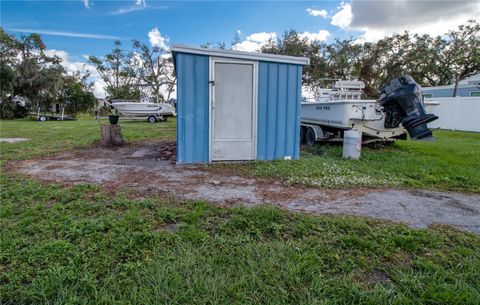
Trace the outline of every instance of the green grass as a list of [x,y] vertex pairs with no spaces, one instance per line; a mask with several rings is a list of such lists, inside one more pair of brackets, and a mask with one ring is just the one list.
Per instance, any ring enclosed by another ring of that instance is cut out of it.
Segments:
[[[108,124],[107,120],[99,120],[85,118],[75,121],[58,121],[38,122],[30,119],[14,120],[0,120],[0,137],[8,138],[11,137],[26,138],[33,139],[30,141],[11,144],[0,143],[0,151],[2,155],[2,160],[23,159],[39,156],[55,152],[92,145],[100,140],[100,124]],[[158,138],[175,140],[175,118],[170,118],[165,122],[151,124],[144,121],[119,121],[126,142],[132,142]]]
[[84,185],[67,188],[2,177],[0,281],[0,293],[3,304],[261,304],[478,304],[480,300],[480,237],[439,226],[428,230],[414,230],[398,225],[352,217],[312,216],[285,212],[271,207],[226,209],[200,202],[169,202],[153,197],[142,200],[130,200],[121,196],[110,197],[93,186]]
[[[287,184],[334,188],[365,187],[408,187],[480,193],[480,133],[435,131],[435,142],[407,141],[398,141],[390,147],[363,147],[361,161],[342,159],[342,146],[317,146],[312,149],[303,148],[301,160],[289,162],[278,161],[272,162],[254,162],[246,164],[216,165],[240,170],[244,173],[262,177],[275,177],[281,179]],[[41,123],[29,120],[0,121],[0,137],[24,137],[34,139],[29,142],[1,145],[2,160],[23,159],[63,150],[91,145],[99,140],[99,122],[89,119],[71,122],[49,122]],[[121,122],[126,141],[138,141],[157,138],[174,140],[175,136],[175,119],[170,118],[167,122],[152,124],[141,122]]]
[[480,193],[480,133],[441,131],[434,132],[436,138],[435,142],[407,141],[397,141],[394,145],[387,147],[363,147],[361,160],[342,160],[342,147],[325,145],[303,150],[301,160],[290,162],[277,161],[273,162],[256,162],[238,167],[255,176],[280,178],[289,184],[297,184],[312,187],[344,188],[355,187],[408,187],[443,190],[472,192]]
[[[96,185],[59,186],[21,178],[2,169],[0,180],[0,304],[480,304],[480,236],[441,226],[418,230],[395,224],[355,217],[317,216],[286,212],[273,207],[243,208],[224,208],[203,202],[181,202],[154,196],[143,199],[130,199],[127,193],[108,194]],[[0,121],[1,137],[28,137],[33,141],[13,144],[0,144],[2,161],[21,159],[94,144],[99,138],[98,123],[91,120],[40,123],[21,121]],[[277,175],[296,164],[318,173],[312,166],[323,161],[354,169],[363,162],[341,161],[339,148],[327,147],[324,158],[306,153],[299,162],[256,163],[239,166],[260,175]],[[454,167],[461,167],[464,176],[473,161],[462,159],[461,155],[475,159],[479,156],[461,148],[474,147],[475,134],[441,132],[436,159],[446,162],[452,157]],[[147,139],[172,139],[174,135],[174,119],[166,123],[150,124],[143,122],[121,123],[124,135],[129,142]],[[376,164],[377,169],[390,158],[389,153],[428,159],[432,149],[408,141],[387,149],[364,151],[365,163]],[[456,144],[448,148],[441,148],[440,141],[448,142],[452,138]],[[445,173],[453,173],[454,169],[445,168]],[[405,165],[399,167],[408,174]],[[419,172],[412,164],[412,171]],[[453,155],[447,158],[445,151]]]

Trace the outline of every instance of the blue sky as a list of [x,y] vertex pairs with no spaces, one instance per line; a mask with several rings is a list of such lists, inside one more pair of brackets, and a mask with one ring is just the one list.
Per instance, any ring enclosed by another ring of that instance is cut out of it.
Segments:
[[[45,1],[26,0],[22,1],[0,0],[0,24],[7,32],[19,35],[23,33],[36,32],[41,34],[51,55],[55,54],[63,59],[64,63],[68,71],[77,71],[85,68],[86,56],[91,55],[101,56],[109,52],[113,46],[113,40],[120,39],[128,47],[132,38],[142,41],[148,44],[168,47],[169,44],[178,43],[196,46],[208,42],[225,42],[229,46],[236,32],[240,31],[241,42],[233,48],[238,50],[255,51],[268,39],[280,36],[285,30],[295,29],[309,39],[331,42],[336,38],[346,38],[353,37],[360,41],[375,41],[387,35],[406,30],[417,33],[427,33],[433,35],[440,35],[456,28],[470,19],[480,19],[480,0],[387,0],[275,1],[170,1],[136,0],[112,1],[89,0]],[[96,82],[95,95],[102,95],[102,82]]]
[[[316,8],[333,13],[339,5],[338,1],[319,2],[283,1],[278,2],[270,1],[263,2],[257,1],[146,1],[146,6],[136,5],[135,1],[89,1],[90,8],[86,8],[83,1],[2,1],[1,24],[6,30],[12,33],[27,30],[37,31],[41,33],[48,48],[67,51],[71,56],[92,55],[102,55],[111,49],[113,37],[118,37],[128,44],[128,40],[133,38],[148,42],[148,32],[157,27],[162,36],[168,37],[170,43],[178,43],[197,45],[210,41],[223,41],[230,44],[237,30],[241,31],[243,38],[253,33],[264,32],[274,32],[281,33],[285,30],[293,28],[299,31],[317,32],[321,30],[327,30],[333,34],[328,38],[347,37],[352,35],[330,24],[329,18],[311,16],[305,9]],[[101,36],[96,38],[69,37],[68,34],[90,34]]]

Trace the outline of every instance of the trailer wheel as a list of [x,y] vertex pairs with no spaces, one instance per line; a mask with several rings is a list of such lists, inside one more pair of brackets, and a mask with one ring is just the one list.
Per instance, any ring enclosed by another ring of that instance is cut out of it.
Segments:
[[46,116],[39,116],[38,121],[43,122],[44,122],[48,120]]
[[307,127],[303,126],[301,126],[300,129],[300,144],[305,144],[306,135],[306,131]]
[[316,135],[314,129],[310,127],[308,127],[305,136],[305,141],[306,145],[311,146],[313,146],[315,144],[316,140]]
[[150,115],[147,120],[148,120],[149,123],[156,123],[157,121],[157,119],[155,115]]

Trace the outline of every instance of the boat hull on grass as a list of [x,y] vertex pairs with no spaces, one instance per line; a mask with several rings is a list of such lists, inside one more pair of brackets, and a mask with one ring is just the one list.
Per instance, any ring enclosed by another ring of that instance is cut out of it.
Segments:
[[117,110],[121,114],[125,116],[146,117],[151,115],[162,116],[176,116],[176,112],[173,106],[169,104],[163,103],[151,103],[129,102],[118,102],[112,101],[111,106]]

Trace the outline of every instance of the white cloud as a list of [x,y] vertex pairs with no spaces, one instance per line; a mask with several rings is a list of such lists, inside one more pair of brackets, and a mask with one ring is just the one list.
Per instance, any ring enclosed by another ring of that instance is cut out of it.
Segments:
[[136,11],[139,11],[145,9],[145,7],[139,6],[133,6],[131,7],[125,8],[121,8],[117,10],[110,13],[109,15],[119,15],[128,13]]
[[255,33],[248,36],[247,35],[247,40],[255,42],[262,43],[267,41],[270,39],[276,39],[277,35],[275,32],[269,32],[271,33],[265,32],[261,32],[259,33]]
[[300,33],[300,37],[305,38],[306,38],[311,41],[326,41],[327,39],[330,35],[329,31],[325,30],[320,30],[316,33],[312,33],[307,31],[302,33]]
[[396,33],[400,33],[406,31],[413,33],[422,34],[428,34],[433,36],[437,36],[442,35],[446,33],[451,30],[455,30],[459,25],[465,24],[469,20],[473,18],[471,16],[459,15],[461,16],[454,17],[448,20],[442,19],[436,20],[434,21],[432,20],[423,24],[410,25],[406,25],[402,27],[384,28],[379,28],[363,27],[358,29],[364,32],[363,33],[358,40],[364,42],[364,41],[373,42],[377,41],[387,36]]
[[353,16],[352,11],[351,4],[342,2],[340,7],[338,8],[340,9],[331,19],[331,24],[335,26],[337,26],[341,28],[345,28],[349,26],[351,24]]
[[[260,48],[267,44],[270,39],[275,40],[278,36],[276,32],[260,32],[258,33],[254,33],[246,37],[246,39],[232,46],[233,51],[234,50],[252,52],[259,52]],[[331,34],[326,30],[320,30],[317,32],[305,32],[299,33],[300,37],[305,38],[311,41],[325,41]],[[238,33],[242,33],[239,30]]]
[[136,0],[136,5],[140,5],[138,6],[143,5],[145,7],[146,7],[146,3],[145,0]]
[[447,1],[441,0],[419,1],[398,0],[384,1],[365,1],[353,0],[349,3],[342,3],[337,12],[332,18],[331,24],[339,27],[348,31],[356,31],[362,33],[359,39],[360,42],[369,41],[376,41],[388,35],[405,31],[413,33],[434,35],[435,36],[444,34],[450,30],[455,30],[459,25],[464,24],[470,19],[477,19],[480,14],[480,1]]
[[78,33],[70,32],[56,31],[48,30],[34,29],[16,28],[14,29],[10,29],[11,31],[25,33],[33,33],[49,35],[56,36],[70,37],[81,38],[101,39],[108,40],[125,40],[125,38],[116,36],[104,35],[100,34],[84,33]]
[[172,56],[170,52],[166,52],[168,53],[164,53],[159,56],[163,59],[170,59]]
[[249,41],[245,40],[245,41],[238,43],[232,46],[232,48],[233,50],[251,52],[259,52],[257,51],[261,48],[261,44],[251,41]]
[[168,48],[168,37],[163,37],[157,27],[155,27],[148,33],[149,41],[152,47],[157,47],[161,49],[167,50]]
[[139,53],[135,52],[133,52],[131,59],[131,64],[139,66],[143,64],[143,61]]
[[[44,51],[45,55],[49,57],[57,56],[58,57],[64,61],[66,61],[68,56],[68,54],[66,51],[53,49],[49,49],[49,50]],[[63,62],[62,63],[63,65]]]
[[240,51],[254,52],[258,52],[259,49],[263,46],[271,39],[276,39],[278,35],[274,32],[260,32],[258,33],[254,33],[246,37],[246,40],[243,41],[232,46],[232,49]]
[[130,6],[121,8],[118,9],[109,13],[108,15],[118,15],[125,14],[137,11],[147,10],[162,10],[168,8],[168,6],[151,6],[150,4],[148,7],[145,0],[135,0],[135,5]]
[[98,78],[94,80],[93,90],[93,94],[98,98],[104,98],[106,97],[106,93],[105,90],[106,84],[102,79]]
[[351,3],[353,18],[351,25],[353,27],[386,28],[395,28],[413,25],[422,25],[442,20],[446,21],[457,18],[460,15],[468,15],[477,20],[480,12],[480,2],[468,0],[460,1],[431,0],[425,1],[389,0],[391,1],[364,1],[352,0]]
[[85,8],[90,9],[91,8],[90,5],[89,0],[83,0],[83,1]]
[[[74,74],[80,72],[81,74],[90,73],[90,81],[94,82],[93,91],[94,95],[101,98],[105,97],[105,89],[106,85],[96,70],[94,66],[86,62],[76,61],[72,61],[68,53],[63,50],[49,49],[43,52],[50,57],[57,56],[62,60],[61,65],[64,67],[68,74]],[[81,56],[85,59],[86,54]]]
[[307,8],[306,10],[309,14],[309,15],[317,17],[319,16],[320,17],[326,18],[328,16],[328,12],[327,11],[322,9],[323,10],[318,10],[310,8]]

